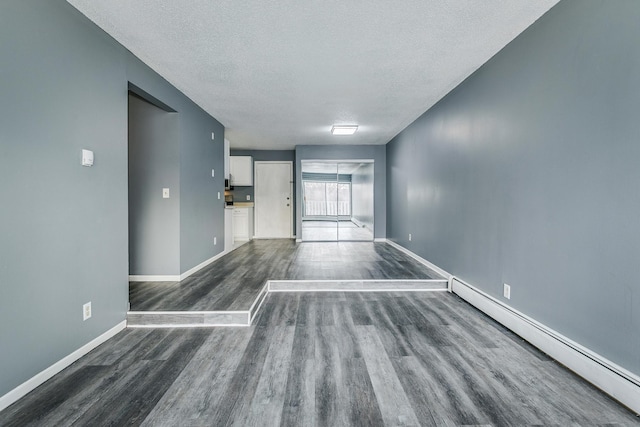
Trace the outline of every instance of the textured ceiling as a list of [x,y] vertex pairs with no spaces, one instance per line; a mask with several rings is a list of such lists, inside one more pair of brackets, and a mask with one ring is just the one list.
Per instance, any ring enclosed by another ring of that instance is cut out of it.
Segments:
[[[477,69],[555,4],[559,0],[409,0],[400,2],[385,0],[327,0],[321,1],[265,0],[67,0],[74,6],[224,125],[232,148],[263,149],[289,149],[302,144],[383,144],[387,142]],[[333,123],[359,124],[360,128],[354,136],[332,136],[329,131]]]

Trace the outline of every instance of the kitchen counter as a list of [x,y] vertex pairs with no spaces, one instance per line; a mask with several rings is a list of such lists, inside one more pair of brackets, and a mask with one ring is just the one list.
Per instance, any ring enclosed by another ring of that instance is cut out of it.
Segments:
[[253,208],[254,206],[254,202],[234,202],[233,208]]

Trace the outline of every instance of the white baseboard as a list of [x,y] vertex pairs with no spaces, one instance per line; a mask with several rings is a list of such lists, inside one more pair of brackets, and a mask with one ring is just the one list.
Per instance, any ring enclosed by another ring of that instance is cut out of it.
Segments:
[[152,282],[150,281],[157,282],[175,282],[180,280],[180,275],[129,275],[129,282]]
[[366,224],[353,217],[351,218],[351,222],[352,222],[360,228],[366,228]]
[[421,257],[408,249],[389,239],[385,239],[386,243],[401,251],[415,259],[419,262],[436,272],[448,280],[450,280],[453,276],[453,275],[427,260]]
[[83,346],[39,373],[15,388],[6,394],[0,397],[0,412],[39,386],[95,348],[126,328],[126,321],[123,321]]
[[146,282],[150,281],[157,282],[174,282],[183,280],[205,267],[211,263],[225,255],[233,250],[234,249],[223,251],[207,260],[179,275],[129,275],[129,282]]
[[374,240],[372,240],[376,243],[383,243],[387,242],[387,239],[385,238],[374,238]]
[[619,366],[607,359],[518,311],[460,279],[453,277],[452,281],[452,291],[471,304],[523,338],[536,347],[541,350],[637,413],[640,413],[640,377]]
[[179,280],[183,280],[220,258],[230,252],[231,251],[224,251],[223,249],[223,251],[216,255],[203,262],[181,274],[179,277]]

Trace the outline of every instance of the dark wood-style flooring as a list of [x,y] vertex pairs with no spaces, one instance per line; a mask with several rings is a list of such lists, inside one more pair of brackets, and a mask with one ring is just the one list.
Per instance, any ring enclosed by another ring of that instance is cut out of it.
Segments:
[[190,311],[249,310],[267,280],[361,280],[444,279],[438,274],[404,253],[385,243],[359,242],[314,242],[296,243],[292,240],[253,240],[221,258],[181,282],[130,282],[130,297],[131,311]]
[[451,293],[292,293],[270,294],[253,327],[194,329],[126,329],[1,413],[1,426],[101,426],[106,425],[185,426],[414,426],[494,425],[499,426],[550,425],[560,426],[639,425],[638,418],[617,403]]

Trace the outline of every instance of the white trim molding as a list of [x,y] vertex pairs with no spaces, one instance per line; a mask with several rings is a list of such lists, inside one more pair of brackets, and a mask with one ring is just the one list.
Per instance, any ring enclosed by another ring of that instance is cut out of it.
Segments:
[[180,275],[129,275],[129,282],[176,282],[180,280]]
[[453,292],[469,303],[526,340],[533,345],[570,369],[637,413],[640,413],[640,377],[541,323],[516,310],[457,277],[451,279]]
[[447,281],[443,279],[430,279],[426,280],[414,279],[401,279],[399,280],[270,280],[268,283],[268,292],[424,292],[447,291]]
[[183,280],[202,269],[231,251],[224,251],[223,251],[199,264],[183,273],[179,277],[179,281]]
[[442,276],[447,280],[449,280],[454,276],[443,269],[416,254],[408,249],[389,239],[385,239],[386,243],[403,252],[434,271]]
[[374,243],[382,243],[387,242],[387,239],[385,238],[374,238]]
[[126,328],[126,321],[122,321],[115,326],[52,365],[18,386],[4,395],[0,397],[0,412],[39,386],[95,348],[114,336],[118,333]]
[[179,275],[129,275],[129,282],[175,282],[183,280],[197,272],[233,250],[223,251],[199,264],[183,273]]

